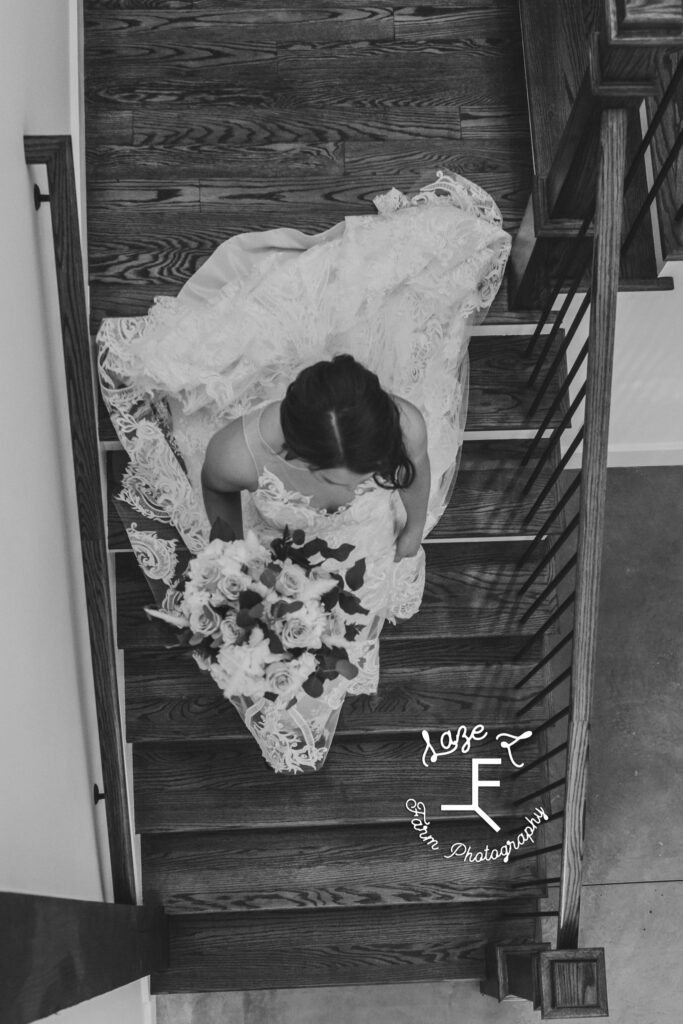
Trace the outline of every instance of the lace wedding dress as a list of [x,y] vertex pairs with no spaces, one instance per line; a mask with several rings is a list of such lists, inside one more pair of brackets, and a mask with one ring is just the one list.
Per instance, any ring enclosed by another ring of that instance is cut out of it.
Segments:
[[131,546],[158,599],[184,568],[178,541],[193,555],[208,543],[209,529],[201,497],[200,472],[208,440],[221,426],[239,417],[258,472],[258,489],[242,494],[244,525],[267,543],[287,525],[326,539],[331,545],[354,544],[352,559],[366,558],[366,578],[358,596],[371,615],[354,651],[360,675],[327,683],[321,698],[302,697],[288,709],[269,702],[231,697],[272,768],[283,773],[317,769],[324,762],[346,693],[375,693],[379,678],[379,634],[385,621],[411,617],[419,608],[424,586],[424,553],[394,563],[395,539],[406,518],[399,494],[365,480],[347,504],[331,512],[320,506],[310,472],[285,460],[268,446],[259,428],[263,408],[281,399],[288,384],[304,366],[346,351],[376,373],[386,391],[416,404],[426,419],[432,480],[425,534],[433,528],[448,503],[457,467],[467,404],[467,345],[472,324],[484,315],[499,288],[511,244],[498,209],[487,192],[458,175],[440,174],[410,199],[394,189],[376,199],[377,214],[353,217],[314,237],[288,228],[241,235],[223,243],[174,298],[158,298],[147,316],[104,320],[98,335],[101,389],[119,437],[130,459],[120,496]]

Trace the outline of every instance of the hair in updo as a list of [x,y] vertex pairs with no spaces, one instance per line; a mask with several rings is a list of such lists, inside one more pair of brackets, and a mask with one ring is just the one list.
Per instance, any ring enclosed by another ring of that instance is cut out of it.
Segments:
[[389,394],[383,390],[376,375],[349,355],[337,355],[331,361],[321,361],[301,371],[288,388],[280,407],[280,417],[287,456],[301,459],[314,469],[345,468],[354,473],[372,475],[379,485],[390,488],[406,488],[414,481],[415,469],[405,449],[398,407]]

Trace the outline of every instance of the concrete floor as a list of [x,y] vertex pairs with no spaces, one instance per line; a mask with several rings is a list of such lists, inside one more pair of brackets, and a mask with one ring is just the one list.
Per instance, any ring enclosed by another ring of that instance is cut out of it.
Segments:
[[[605,947],[610,1020],[617,1024],[680,1024],[683,988],[683,745],[678,742],[683,727],[683,555],[680,523],[683,506],[683,466],[609,470],[598,639],[597,683],[592,718],[586,846],[579,945]],[[501,1004],[481,994],[475,981],[431,984],[343,987],[157,997],[157,1024],[423,1024],[534,1024],[542,1018],[525,1002],[512,999]],[[554,941],[554,925],[551,921],[545,938]],[[579,1024],[596,1018],[573,1018]]]

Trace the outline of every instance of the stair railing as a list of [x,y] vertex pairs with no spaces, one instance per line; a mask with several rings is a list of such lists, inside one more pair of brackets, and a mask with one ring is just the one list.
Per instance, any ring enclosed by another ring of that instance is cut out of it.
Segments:
[[[115,903],[136,904],[136,893],[132,838],[121,723],[108,563],[97,434],[97,422],[87,317],[72,148],[70,136],[29,136],[24,139],[25,158],[28,165],[44,164],[47,170],[49,195],[41,195],[37,185],[34,191],[37,210],[46,199],[50,207],[67,388],[91,655],[114,898]],[[95,802],[103,798],[95,786]]]
[[[551,601],[552,613],[518,653],[520,659],[542,640],[543,656],[515,683],[518,691],[540,676],[551,680],[516,712],[521,722],[529,709],[549,697],[555,702],[546,721],[534,729],[546,751],[519,770],[520,777],[546,763],[550,781],[515,801],[520,808],[541,795],[549,795],[551,814],[544,824],[543,845],[510,859],[542,856],[560,867],[546,872],[545,882],[557,885],[557,909],[540,909],[534,916],[557,919],[556,950],[544,942],[505,950],[503,943],[488,951],[487,979],[481,990],[501,998],[508,993],[528,998],[553,1016],[608,1015],[603,949],[578,950],[591,705],[595,682],[596,636],[606,485],[610,398],[620,263],[671,172],[683,144],[683,126],[664,155],[660,139],[657,166],[653,143],[683,79],[681,60],[627,170],[626,166],[628,108],[616,105],[601,111],[597,186],[574,239],[564,249],[527,355],[538,354],[528,384],[536,390],[530,412],[535,413],[553,387],[556,391],[543,420],[528,447],[524,461],[528,474],[523,490],[534,498],[525,523],[530,524],[553,489],[560,495],[520,560],[529,572],[518,594],[522,599],[543,573],[551,578],[521,616],[524,623],[538,607]],[[648,149],[653,154],[654,180],[630,224],[624,225],[625,195],[643,166]],[[587,341],[570,348],[588,317]],[[557,463],[542,486],[539,477],[551,458]],[[570,426],[574,434],[560,458],[557,454]],[[578,472],[568,470],[578,452],[581,464]],[[577,998],[571,1013],[567,984]],[[594,1002],[583,1002],[581,992],[593,992]],[[561,532],[551,539],[550,528],[560,522]],[[562,376],[567,356],[574,356]],[[549,631],[559,625],[559,639]]]

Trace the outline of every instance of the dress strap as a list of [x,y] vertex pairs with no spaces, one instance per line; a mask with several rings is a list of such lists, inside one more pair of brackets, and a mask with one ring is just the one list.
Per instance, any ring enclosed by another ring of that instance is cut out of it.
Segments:
[[257,477],[260,478],[262,472],[266,461],[266,455],[259,427],[260,420],[263,409],[258,408],[248,413],[242,417],[242,428],[245,443],[251,457]]

